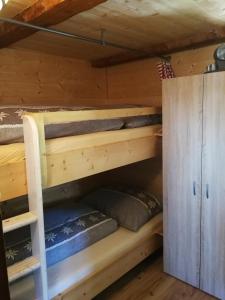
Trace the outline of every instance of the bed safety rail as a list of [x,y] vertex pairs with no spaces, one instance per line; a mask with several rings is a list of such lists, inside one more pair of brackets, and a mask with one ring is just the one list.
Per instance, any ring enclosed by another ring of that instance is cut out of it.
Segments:
[[[141,154],[132,160],[131,155],[132,147],[137,154],[140,149],[136,149],[135,144],[124,148],[125,144],[131,143],[135,140],[140,140],[152,136],[161,128],[161,125],[151,126],[125,130],[101,132],[63,138],[53,140],[46,144],[44,125],[74,122],[109,119],[156,114],[161,112],[161,108],[151,107],[137,107],[135,108],[109,109],[96,110],[74,111],[51,112],[41,113],[32,113],[24,115],[24,130],[28,126],[32,127],[31,123],[35,122],[32,126],[36,126],[38,131],[39,146],[41,166],[42,184],[43,187],[50,187],[111,169],[137,161],[141,160]],[[115,161],[120,157],[112,157],[113,151],[122,154],[121,149],[124,149],[124,155],[129,157],[120,163]],[[105,158],[99,166],[95,160],[100,157],[103,153]],[[143,155],[143,159],[150,157],[150,153]],[[114,147],[106,146],[116,144],[118,148]],[[107,160],[111,162],[111,165],[107,165]],[[77,157],[75,162],[71,157]],[[76,164],[76,168],[72,167]]]

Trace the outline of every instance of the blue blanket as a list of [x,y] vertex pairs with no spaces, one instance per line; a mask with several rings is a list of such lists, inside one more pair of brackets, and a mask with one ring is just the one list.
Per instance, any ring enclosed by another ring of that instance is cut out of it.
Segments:
[[[48,208],[44,211],[45,231],[46,255],[47,261],[47,265],[50,266],[78,252],[94,243],[112,233],[117,229],[117,223],[114,219],[110,218],[96,210],[94,210],[86,205],[81,203],[72,203],[64,202]],[[6,252],[7,266],[11,265],[32,255],[32,248],[30,236],[30,227],[28,226],[6,234],[5,236],[6,244]]]

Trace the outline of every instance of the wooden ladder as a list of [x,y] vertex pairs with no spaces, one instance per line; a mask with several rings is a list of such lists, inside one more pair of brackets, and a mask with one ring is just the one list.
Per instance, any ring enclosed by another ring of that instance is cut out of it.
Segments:
[[[43,209],[42,180],[40,152],[38,128],[34,119],[32,118],[28,117],[24,123],[24,133],[26,156],[26,169],[28,193],[29,212],[22,214],[16,216],[2,221],[2,242],[3,240],[3,234],[25,226],[30,225],[31,231],[32,255],[20,262],[14,264],[7,268],[6,278],[8,273],[8,282],[12,282],[28,274],[33,273],[34,275],[36,294],[34,299],[41,300],[48,300],[48,290],[47,271],[45,245],[45,239]],[[3,258],[4,253],[1,253]]]
[[3,234],[25,226],[30,225],[31,231],[32,255],[20,262],[14,264],[5,270],[0,270],[0,278],[1,280],[0,285],[4,283],[4,287],[8,274],[8,282],[12,282],[33,272],[34,276],[36,293],[35,300],[48,300],[48,292],[47,269],[46,261],[45,240],[43,205],[42,184],[42,178],[39,139],[39,134],[37,125],[34,119],[30,117],[27,117],[24,123],[24,133],[26,156],[26,169],[28,193],[29,212],[1,221],[1,234],[0,238],[1,244],[1,258],[5,269],[6,268]]
[[[11,266],[7,268],[8,274],[8,280],[10,283],[17,279],[30,273],[36,270],[40,267],[40,263],[37,257],[32,256],[20,262],[16,263]],[[3,229],[3,233],[6,233],[25,226],[30,225],[37,222],[38,218],[37,217],[34,213],[30,212],[28,212],[5,220],[4,219],[2,223]]]
[[45,251],[45,242],[43,228],[43,209],[37,211],[32,203],[28,203],[34,208],[34,210],[2,221],[3,234],[25,226],[30,225],[31,229],[32,251],[32,256],[12,265],[7,268],[8,282],[11,283],[16,280],[22,277],[31,273],[34,273],[35,278],[36,294],[36,299],[47,300],[48,298],[47,289],[48,291],[47,280],[47,273]]

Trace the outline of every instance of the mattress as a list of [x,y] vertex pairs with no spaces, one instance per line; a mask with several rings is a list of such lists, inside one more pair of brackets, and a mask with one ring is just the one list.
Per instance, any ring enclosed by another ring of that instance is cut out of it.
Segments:
[[[46,253],[47,265],[50,266],[78,252],[117,230],[117,222],[113,219],[105,215],[98,211],[93,209],[82,203],[70,201],[63,201],[48,207],[44,211],[45,235]],[[32,249],[30,237],[30,227],[27,226],[5,234],[6,252],[6,261],[8,266],[23,260],[32,255]]]
[[[48,269],[48,275],[49,295],[51,299],[56,296],[64,290],[75,284],[79,285],[86,280],[95,274],[103,270],[112,263],[125,255],[134,249],[144,241],[150,239],[152,234],[162,231],[162,212],[148,222],[137,232],[133,232],[121,227],[115,232],[78,253],[56,264]],[[31,275],[10,285],[11,300],[27,300],[34,299],[34,285],[33,276]]]
[[[7,107],[0,107],[0,144],[7,144],[14,143],[23,142],[23,122],[22,118],[24,113],[29,112],[39,112],[70,111],[75,111],[91,109],[87,107],[53,107],[22,107],[9,106]],[[83,134],[88,133],[101,131],[112,130],[120,129],[124,124],[122,120],[118,119],[112,120],[100,120],[94,121],[76,122],[72,122],[61,124],[50,124],[45,127],[45,134],[47,139],[66,136]]]
[[[71,122],[60,124],[49,124],[45,126],[45,133],[46,139],[76,135],[105,131],[113,130],[117,130],[123,128],[133,128],[150,125],[159,124],[161,121],[161,115],[156,114],[156,115],[143,116],[139,116],[126,118],[106,119],[102,120],[94,120],[75,122]],[[82,110],[93,109],[94,108],[86,107],[81,108],[75,107],[20,107],[10,106],[6,107],[0,106],[0,145],[3,145],[15,143],[19,143],[23,142],[23,130],[22,117],[25,112],[44,112],[48,111],[52,112],[57,111],[77,111]]]

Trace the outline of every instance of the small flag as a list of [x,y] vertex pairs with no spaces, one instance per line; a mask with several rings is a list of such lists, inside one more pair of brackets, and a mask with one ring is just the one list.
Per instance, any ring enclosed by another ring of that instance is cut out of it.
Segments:
[[175,74],[172,67],[171,63],[165,60],[162,60],[156,65],[159,73],[160,79],[162,80],[164,79],[175,78]]

